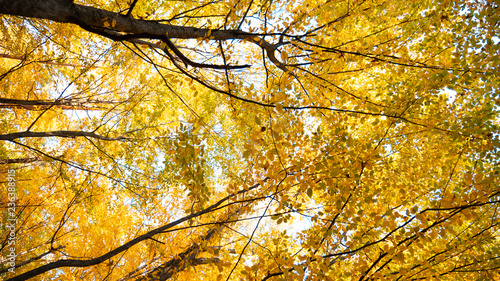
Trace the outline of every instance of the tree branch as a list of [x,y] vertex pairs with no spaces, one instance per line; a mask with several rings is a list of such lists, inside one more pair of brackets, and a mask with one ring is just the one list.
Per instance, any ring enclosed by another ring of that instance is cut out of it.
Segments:
[[138,1],[139,0],[134,0],[128,9],[126,16],[129,17],[130,17],[133,10]]
[[[172,259],[164,263],[156,268],[151,272],[144,276],[135,280],[139,281],[156,280],[164,281],[170,278],[176,273],[181,271],[191,265],[196,265],[197,255],[203,251],[202,243],[198,243],[191,246],[183,252],[179,254]],[[217,233],[220,226],[217,226],[209,231],[202,239],[202,241],[208,241]]]
[[31,61],[21,56],[10,55],[5,53],[1,54],[0,55],[1,58],[6,58],[11,59],[24,61],[29,62],[33,62],[46,64],[58,66],[65,66],[79,68],[87,68],[90,66],[83,65],[79,65],[75,64],[58,62],[49,60],[35,60]]
[[21,132],[5,134],[0,135],[0,140],[5,140],[10,141],[21,138],[36,137],[60,137],[67,138],[84,137],[88,137],[102,140],[107,141],[122,141],[132,139],[129,137],[120,136],[118,137],[108,137],[96,134],[92,132],[78,131],[56,131],[42,132],[38,132],[24,131],[26,132]]
[[163,40],[168,46],[181,60],[190,65],[197,67],[208,67],[220,69],[231,68],[243,68],[249,66],[213,66],[191,62],[169,41],[173,38],[182,39],[192,39],[207,38],[210,40],[225,40],[236,39],[249,41],[260,46],[265,49],[269,59],[281,69],[290,73],[282,63],[276,58],[274,54],[279,44],[271,44],[255,34],[238,30],[224,30],[200,28],[165,24],[154,21],[150,21],[137,19],[109,11],[87,6],[80,5],[61,0],[0,0],[0,14],[37,18],[50,20],[63,23],[70,23],[75,24],[90,32],[101,35],[116,41],[127,41],[142,38]]
[[86,260],[67,259],[55,261],[39,267],[14,277],[6,280],[7,281],[22,281],[40,275],[53,269],[65,267],[87,267],[99,264],[126,250],[139,243],[184,222],[203,215],[212,211],[228,200],[236,196],[257,188],[261,185],[258,183],[254,185],[235,193],[229,195],[203,210],[196,212],[150,231],[133,239],[126,243],[112,250],[107,253],[95,258]]
[[53,108],[67,109],[84,110],[97,110],[104,109],[104,107],[98,105],[105,104],[115,104],[115,102],[107,101],[88,101],[73,99],[67,99],[45,100],[24,100],[20,99],[0,98],[0,108],[22,108],[30,110],[44,110],[50,107]]

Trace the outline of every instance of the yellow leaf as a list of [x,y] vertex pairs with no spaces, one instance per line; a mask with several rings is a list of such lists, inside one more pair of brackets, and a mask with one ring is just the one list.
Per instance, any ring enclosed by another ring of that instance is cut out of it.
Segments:
[[284,109],[282,104],[277,104],[276,106],[276,110],[279,112],[277,113],[281,113],[279,114],[283,113]]
[[464,174],[464,182],[468,185],[469,185],[473,184],[472,175],[470,172],[468,172]]
[[307,196],[310,197],[312,197],[313,193],[313,189],[312,188],[308,188],[307,192]]
[[281,54],[282,62],[286,62],[286,61],[288,57],[288,53],[286,51],[282,51]]
[[402,252],[398,252],[400,253],[397,253],[394,257],[396,260],[400,262],[404,262],[405,257],[403,253]]

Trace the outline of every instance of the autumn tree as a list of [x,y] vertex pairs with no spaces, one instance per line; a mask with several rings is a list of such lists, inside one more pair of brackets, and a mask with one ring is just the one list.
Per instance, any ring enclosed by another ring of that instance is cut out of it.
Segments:
[[29,0],[0,0],[0,156],[2,221],[0,227],[1,276],[5,280],[47,279],[112,280],[407,280],[494,280],[500,278],[499,107],[499,1],[281,1],[277,0],[177,1],[118,0],[113,1]]

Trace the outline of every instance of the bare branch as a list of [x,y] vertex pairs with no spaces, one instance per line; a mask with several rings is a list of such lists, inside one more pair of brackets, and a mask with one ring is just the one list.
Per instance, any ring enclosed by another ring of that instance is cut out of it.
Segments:
[[122,141],[132,139],[129,137],[120,136],[118,137],[108,137],[96,134],[92,132],[78,131],[56,131],[42,132],[38,132],[24,131],[26,132],[21,132],[5,134],[0,135],[0,140],[5,140],[10,141],[21,138],[36,137],[60,137],[67,138],[84,137],[88,137],[102,140],[107,141]]

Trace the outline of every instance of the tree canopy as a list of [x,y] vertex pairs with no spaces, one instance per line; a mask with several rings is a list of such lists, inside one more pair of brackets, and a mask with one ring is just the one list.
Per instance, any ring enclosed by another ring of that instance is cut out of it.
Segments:
[[222,1],[78,0],[0,0],[0,170],[1,176],[0,275],[5,280],[48,279],[89,280],[500,280],[500,184],[499,56],[500,5],[498,1],[430,1],[342,0],[338,1],[228,0]]

